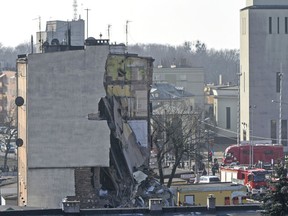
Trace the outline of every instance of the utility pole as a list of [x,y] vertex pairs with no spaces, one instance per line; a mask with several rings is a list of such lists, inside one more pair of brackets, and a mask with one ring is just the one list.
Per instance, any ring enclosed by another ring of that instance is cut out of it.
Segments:
[[282,145],[282,79],[283,75],[282,70],[282,63],[281,65],[281,72],[279,74],[279,136],[278,134],[279,138],[279,144]]
[[126,23],[126,46],[128,50],[128,23],[132,21],[127,20]]
[[89,35],[88,34],[88,16],[90,9],[87,8],[85,9],[87,13],[87,21],[86,28],[87,34],[86,32],[86,37],[87,39]]
[[108,38],[110,41],[110,30],[111,26],[112,25],[108,24]]
[[249,137],[250,144],[249,159],[250,157],[249,162],[249,166],[252,167],[254,163],[254,147],[253,132],[254,134],[253,129],[254,120],[253,117],[253,112],[255,111],[253,111],[256,107],[256,105],[253,105],[249,107],[251,112],[251,115],[249,129],[250,134]]
[[73,20],[77,20],[77,8],[78,4],[77,6],[77,0],[74,0],[73,3],[73,12],[74,10]]
[[41,16],[37,16],[39,17],[32,20],[38,20],[39,30],[39,41],[36,42],[37,44],[39,42],[39,50],[42,51],[42,40],[41,25]]
[[237,111],[237,145],[241,144],[240,143],[240,78],[242,74],[243,73],[237,73],[238,83],[238,89],[237,94],[238,98]]

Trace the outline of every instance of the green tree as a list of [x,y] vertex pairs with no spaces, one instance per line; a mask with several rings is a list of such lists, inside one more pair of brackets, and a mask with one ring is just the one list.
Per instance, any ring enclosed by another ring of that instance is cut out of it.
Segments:
[[287,215],[288,211],[288,188],[287,169],[282,165],[275,167],[275,172],[271,177],[269,181],[269,187],[270,189],[263,199],[263,203],[262,207],[265,211],[261,214],[263,215],[276,216],[280,216]]

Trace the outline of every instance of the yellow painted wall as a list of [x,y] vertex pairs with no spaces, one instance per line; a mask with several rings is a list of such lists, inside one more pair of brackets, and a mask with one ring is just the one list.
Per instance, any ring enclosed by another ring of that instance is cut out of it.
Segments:
[[[196,206],[207,206],[207,197],[211,194],[213,194],[216,199],[216,206],[225,205],[225,197],[229,197],[230,199],[230,205],[233,205],[233,202],[231,196],[233,191],[231,190],[227,190],[223,191],[199,191],[181,192],[182,191],[177,192],[177,204],[178,206],[181,202],[184,206],[185,196],[190,196],[194,195],[194,202]],[[245,202],[244,198],[242,201],[244,201],[241,203],[245,203]]]

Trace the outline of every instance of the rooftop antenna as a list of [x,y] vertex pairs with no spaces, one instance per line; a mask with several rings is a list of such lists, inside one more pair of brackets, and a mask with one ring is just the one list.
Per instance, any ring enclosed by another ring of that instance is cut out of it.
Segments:
[[126,23],[126,46],[128,49],[128,23],[132,21],[127,20]]
[[108,38],[110,41],[110,29],[112,25],[108,24]]
[[73,20],[77,20],[77,8],[78,4],[77,6],[77,0],[74,0],[73,3],[73,7],[74,13]]
[[86,8],[85,10],[87,11],[87,28],[86,26],[87,30],[86,28],[87,33],[86,38],[88,38],[88,14],[90,10],[91,9]]
[[40,44],[39,48],[40,46],[40,50],[42,50],[42,41],[41,34],[42,36],[41,31],[41,16],[37,16],[39,17],[32,20],[38,20],[39,24],[38,23],[39,27],[39,41],[37,43],[39,42]]

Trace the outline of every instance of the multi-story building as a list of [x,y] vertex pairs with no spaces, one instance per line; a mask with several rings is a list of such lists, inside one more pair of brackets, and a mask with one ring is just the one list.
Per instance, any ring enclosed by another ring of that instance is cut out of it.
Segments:
[[[119,205],[131,198],[134,188],[133,171],[142,165],[148,163],[149,149],[149,123],[148,119],[149,109],[149,90],[152,83],[153,59],[125,53],[125,47],[110,45],[108,40],[88,38],[85,43],[85,47],[61,52],[48,48],[39,53],[18,56],[17,63],[18,93],[16,101],[18,108],[18,151],[18,168],[19,172],[18,181],[18,205],[23,206],[29,206],[55,208],[60,207],[63,198],[69,197],[80,201],[81,208],[103,207],[111,202],[115,205]],[[109,191],[110,195],[99,198],[103,192]]]
[[288,2],[285,0],[247,0],[246,7],[241,10],[241,28],[240,37],[241,41],[240,52],[240,67],[241,71],[240,82],[240,96],[241,112],[240,116],[241,140],[271,140],[275,143],[281,143],[287,146],[287,122],[288,114],[287,110],[288,94],[288,84],[287,79],[288,64],[287,60],[288,52]]
[[71,47],[84,47],[84,43],[85,37],[84,39],[85,22],[81,19],[76,20],[68,21],[61,21],[57,20],[53,21],[47,21],[45,31],[37,32],[36,37],[36,53],[44,52],[48,49],[56,51],[60,51],[60,44],[63,49],[67,50],[69,46],[71,51]]
[[159,68],[154,68],[153,73],[153,83],[162,82],[167,82],[172,84],[177,87],[182,88],[186,91],[192,93],[195,99],[195,106],[194,108],[202,109],[203,111],[204,107],[204,70],[202,67],[192,68],[183,68],[173,67],[169,68],[157,67]]
[[237,125],[239,120],[238,101],[238,86],[226,85],[206,85],[206,91],[207,105],[211,106],[207,109],[210,111],[208,115],[211,121],[215,120],[215,125],[214,129],[215,135],[214,139],[217,144],[233,143],[234,145],[237,141]]
[[0,75],[0,124],[6,124],[9,118],[8,117],[12,118],[15,120],[14,121],[10,123],[13,125],[17,122],[15,122],[16,118],[15,113],[15,103],[14,101],[16,97],[16,80],[15,71],[2,71]]
[[195,105],[194,99],[194,95],[191,93],[183,90],[183,88],[178,88],[171,84],[163,82],[159,83],[153,83],[150,96],[150,100],[152,104],[152,108],[153,110],[164,106],[172,106],[177,107],[177,106],[181,107],[185,104],[189,112],[192,112],[193,108]]

